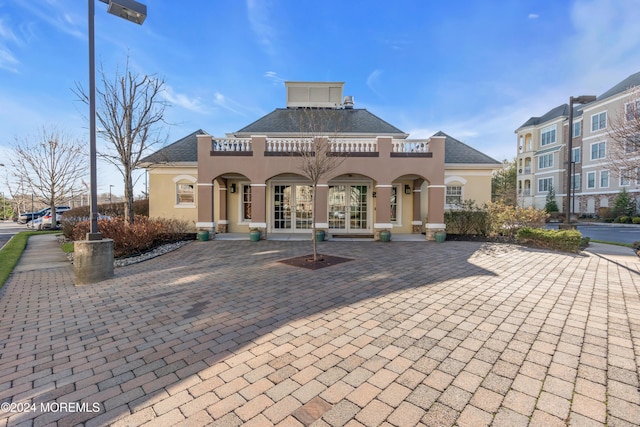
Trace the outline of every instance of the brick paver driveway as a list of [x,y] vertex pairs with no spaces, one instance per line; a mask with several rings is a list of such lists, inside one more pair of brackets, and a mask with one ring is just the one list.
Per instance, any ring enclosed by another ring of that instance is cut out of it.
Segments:
[[441,244],[330,242],[320,244],[321,251],[354,260],[315,271],[280,264],[278,260],[310,252],[308,242],[210,242],[194,242],[179,250],[147,262],[117,269],[114,280],[79,288],[73,287],[71,267],[13,274],[0,299],[0,402],[4,402],[0,425],[108,425],[312,425],[478,426],[487,425],[634,425],[640,421],[639,365],[640,361],[640,277],[637,263],[615,263],[596,256],[552,253],[513,246],[463,242]]

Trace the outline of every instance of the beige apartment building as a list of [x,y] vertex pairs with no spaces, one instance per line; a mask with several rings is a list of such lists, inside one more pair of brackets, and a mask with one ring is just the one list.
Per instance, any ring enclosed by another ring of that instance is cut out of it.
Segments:
[[[180,218],[193,222],[196,228],[237,233],[256,228],[261,230],[264,238],[276,233],[310,233],[312,226],[312,191],[309,181],[302,175],[300,151],[309,149],[314,138],[324,138],[330,143],[330,155],[342,158],[338,166],[320,181],[317,187],[315,226],[333,235],[377,236],[380,230],[389,230],[393,233],[425,233],[429,240],[435,231],[445,229],[444,212],[464,200],[472,199],[482,204],[491,199],[491,176],[502,164],[440,131],[428,139],[410,139],[409,135],[366,110],[355,108],[353,97],[343,95],[343,82],[285,82],[286,106],[275,110],[237,131],[218,138],[200,129],[149,156],[143,162],[149,173],[150,216]],[[314,128],[313,117],[321,117],[324,129]]]
[[[637,199],[640,192],[640,170],[633,168],[622,172],[613,164],[619,160],[613,154],[614,149],[619,149],[610,136],[611,124],[621,120],[631,120],[640,106],[640,101],[633,88],[640,87],[640,72],[632,75],[615,85],[588,104],[574,106],[572,129],[573,135],[571,161],[571,213],[581,216],[597,216],[602,208],[612,207],[615,197],[623,188]],[[569,129],[569,104],[564,104],[552,109],[540,117],[532,117],[515,131],[517,138],[517,183],[519,205],[545,208],[547,197],[553,190],[558,207],[562,212],[566,196],[567,156]],[[624,148],[627,159],[640,158],[639,144],[630,144]]]

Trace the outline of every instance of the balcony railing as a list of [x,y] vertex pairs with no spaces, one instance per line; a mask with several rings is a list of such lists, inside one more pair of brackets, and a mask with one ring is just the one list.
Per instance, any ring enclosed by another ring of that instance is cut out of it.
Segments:
[[391,143],[393,147],[392,152],[401,153],[424,153],[428,152],[428,140],[395,140]]
[[[338,138],[330,140],[332,153],[352,154],[356,156],[361,155],[374,155],[379,152],[378,139],[346,139]],[[306,152],[313,150],[313,138],[269,138],[265,140],[265,153],[282,154]],[[212,152],[229,154],[234,153],[249,155],[255,148],[252,142],[252,138],[213,138],[212,143]],[[429,153],[429,147],[428,140],[391,140],[391,150],[392,156],[405,155],[409,157],[413,154],[423,157]]]
[[212,144],[212,151],[225,152],[247,152],[252,150],[251,138],[227,138],[223,139],[213,139]]

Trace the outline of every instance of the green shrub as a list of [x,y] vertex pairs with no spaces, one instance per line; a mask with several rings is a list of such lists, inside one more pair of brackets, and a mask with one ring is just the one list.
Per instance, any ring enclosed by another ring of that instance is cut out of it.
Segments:
[[487,236],[490,231],[489,215],[485,208],[477,206],[473,200],[467,200],[460,204],[456,210],[447,211],[444,218],[446,226],[447,233],[461,235]]
[[631,217],[624,215],[617,217],[614,221],[614,222],[619,223],[631,223]]
[[553,187],[551,187],[546,197],[545,210],[547,213],[558,212],[559,210],[555,197],[555,191]]
[[445,221],[447,233],[451,234],[485,236],[505,236],[513,239],[519,229],[525,227],[543,227],[549,215],[543,210],[532,208],[525,208],[509,205],[502,202],[491,202],[482,206],[477,206],[474,201],[466,201],[459,205],[459,209],[445,212]]
[[525,227],[518,231],[516,238],[519,243],[525,244],[540,248],[557,250],[575,253],[579,252],[581,248],[586,243],[583,239],[581,233],[576,230],[550,230],[546,229]]
[[635,224],[640,224],[640,217],[633,217],[632,219],[632,223]]
[[631,196],[631,194],[626,191],[626,188],[623,188],[616,196],[614,200],[614,206],[613,208],[614,216],[632,216],[634,213],[634,201]]

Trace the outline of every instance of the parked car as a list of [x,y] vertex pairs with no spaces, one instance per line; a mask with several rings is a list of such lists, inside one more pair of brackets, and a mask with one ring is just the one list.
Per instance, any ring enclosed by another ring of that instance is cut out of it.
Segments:
[[21,213],[18,218],[18,223],[23,224],[27,224],[28,222],[38,218],[44,215],[49,209],[50,208],[46,207],[38,211]]
[[31,228],[37,230],[41,230],[42,228],[42,217],[43,219],[42,215],[41,217],[34,219],[26,223],[27,228]]
[[[41,224],[41,228],[39,229],[56,228],[52,226],[52,217],[49,209],[41,218],[42,219]],[[63,213],[71,209],[70,207],[66,206],[56,206],[56,227],[59,226],[61,217]]]

